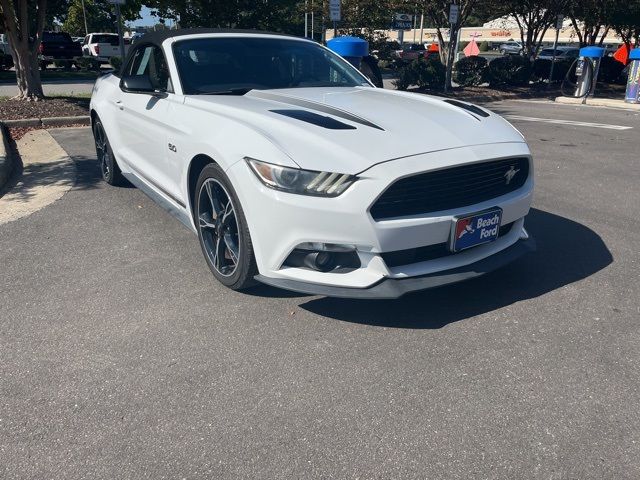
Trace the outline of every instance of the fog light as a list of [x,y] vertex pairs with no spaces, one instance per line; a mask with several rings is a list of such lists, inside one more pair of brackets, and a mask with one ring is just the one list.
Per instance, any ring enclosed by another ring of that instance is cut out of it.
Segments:
[[307,267],[324,272],[327,272],[331,270],[335,267],[335,263],[334,256],[332,253],[325,251],[316,252],[310,253],[306,256],[304,262]]
[[[284,266],[304,268],[321,272],[328,272],[345,273],[361,267],[357,252],[343,247],[335,250],[328,250],[322,249],[312,250],[299,248],[293,250],[284,262]],[[315,244],[318,245],[328,245],[326,244]],[[303,244],[306,246],[311,244]]]

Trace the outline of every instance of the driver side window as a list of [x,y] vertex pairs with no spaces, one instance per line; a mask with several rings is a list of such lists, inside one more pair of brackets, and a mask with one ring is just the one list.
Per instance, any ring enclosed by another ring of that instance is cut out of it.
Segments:
[[129,76],[148,76],[153,87],[158,90],[170,92],[173,92],[172,84],[170,78],[167,64],[163,53],[158,46],[149,45],[136,50],[125,72]]

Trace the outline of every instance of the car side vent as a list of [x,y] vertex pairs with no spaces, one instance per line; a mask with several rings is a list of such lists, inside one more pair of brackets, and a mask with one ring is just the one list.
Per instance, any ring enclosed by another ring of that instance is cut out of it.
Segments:
[[305,110],[295,110],[283,109],[281,110],[270,110],[271,112],[292,118],[328,129],[339,130],[345,130],[356,129],[356,127],[339,121],[331,117],[317,114],[313,112]]
[[445,102],[455,106],[461,108],[481,117],[485,118],[490,116],[490,114],[478,107],[474,105],[459,101],[451,99],[445,100]]

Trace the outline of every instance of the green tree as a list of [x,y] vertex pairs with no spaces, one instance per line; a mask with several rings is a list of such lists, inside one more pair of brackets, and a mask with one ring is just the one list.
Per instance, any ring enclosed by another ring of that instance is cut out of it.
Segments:
[[238,0],[231,2],[227,0],[146,0],[145,5],[152,9],[152,14],[162,19],[171,19],[175,21],[183,28],[201,27],[218,28],[233,28],[271,30],[292,33],[300,33],[300,26],[303,19],[303,7],[298,0],[262,0],[258,3],[254,0]]
[[640,32],[640,0],[627,0],[623,2],[618,0],[567,0],[566,12],[571,20],[581,45],[601,45],[608,33],[612,30],[619,34],[625,43],[631,43],[633,39],[637,39]]
[[[465,25],[471,14],[479,4],[486,0],[423,0],[418,6],[428,18],[435,28],[439,43],[439,47],[440,59],[446,68],[445,85],[445,91],[451,88],[452,69],[455,59],[456,46],[458,33],[461,28]],[[454,24],[449,24],[449,9],[451,3],[457,4],[459,10],[457,22]],[[449,42],[444,42],[445,30],[448,30],[449,38]]]
[[546,31],[554,25],[557,15],[566,9],[567,0],[493,0],[496,14],[501,15],[508,15],[514,18],[519,28],[521,40],[525,55],[531,59],[535,58],[540,47]]
[[[85,32],[84,15],[82,5],[82,0],[71,0],[67,13],[63,18],[63,30],[74,36],[82,36],[86,33],[97,32],[113,32],[117,31],[115,7],[106,0],[84,0],[84,9],[86,13],[86,20],[88,32]],[[121,6],[121,13],[124,21],[132,21],[140,18],[139,14],[141,7],[141,0],[128,0],[125,4]]]
[[590,45],[601,44],[609,31],[615,7],[616,0],[572,0],[567,3],[566,12],[571,21],[581,46]]

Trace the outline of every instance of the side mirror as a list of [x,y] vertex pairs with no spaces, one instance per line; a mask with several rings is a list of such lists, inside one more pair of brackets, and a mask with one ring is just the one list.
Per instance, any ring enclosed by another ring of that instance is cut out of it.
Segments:
[[148,76],[140,75],[132,76],[126,75],[121,78],[120,86],[123,91],[129,93],[136,93],[163,96],[164,92],[158,90],[154,88]]

